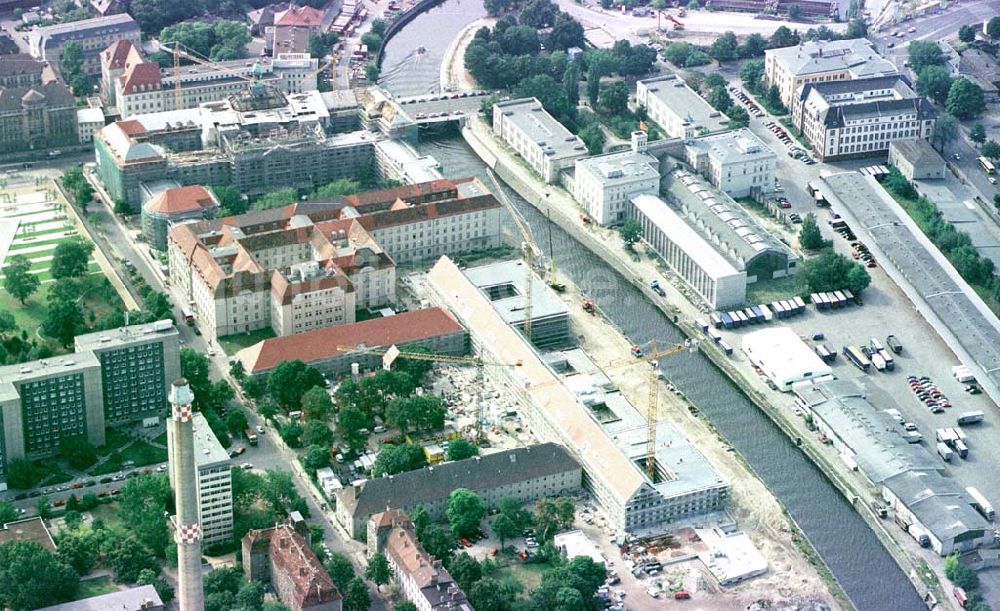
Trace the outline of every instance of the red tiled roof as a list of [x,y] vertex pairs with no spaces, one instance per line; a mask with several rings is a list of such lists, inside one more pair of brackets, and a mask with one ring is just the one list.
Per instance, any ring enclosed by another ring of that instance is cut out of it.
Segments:
[[280,579],[275,575],[270,576],[273,583],[290,581],[293,587],[291,592],[278,592],[282,595],[282,602],[295,609],[301,609],[340,600],[341,596],[331,578],[302,536],[289,525],[284,524],[275,527],[270,534],[269,556],[274,570],[280,572],[285,579]]
[[378,205],[389,205],[399,200],[412,203],[420,203],[433,194],[451,198],[457,197],[456,183],[448,179],[439,179],[429,182],[407,185],[386,189],[365,192],[344,197],[344,203],[359,209],[363,213],[362,207]]
[[322,25],[323,17],[323,12],[308,6],[300,7],[291,4],[288,9],[280,12],[275,15],[274,22],[274,26],[294,26],[317,27]]
[[126,70],[122,77],[123,86],[122,88],[124,93],[129,94],[139,91],[150,91],[159,89],[161,85],[161,73],[159,63],[143,61],[126,67]]
[[116,122],[119,129],[129,137],[133,137],[142,135],[146,133],[145,127],[138,120],[125,120]]
[[102,63],[106,64],[112,69],[119,69],[123,68],[130,51],[133,47],[133,43],[129,40],[118,40],[112,44],[101,53]]
[[296,334],[265,340],[240,351],[237,355],[249,372],[258,373],[269,371],[283,361],[297,359],[307,363],[331,358],[349,351],[340,350],[340,346],[352,346],[385,347],[409,343],[464,331],[464,327],[441,308],[429,308],[356,323],[323,328]]
[[394,206],[388,210],[367,214],[357,217],[358,222],[368,231],[399,225],[403,225],[426,221],[437,218],[470,213],[493,208],[498,208],[502,206],[492,193],[473,197],[461,199],[452,199],[404,207],[398,207]]
[[166,214],[175,214],[214,207],[218,205],[213,195],[205,187],[198,185],[193,185],[178,188],[168,189],[151,199],[145,206],[148,211]]

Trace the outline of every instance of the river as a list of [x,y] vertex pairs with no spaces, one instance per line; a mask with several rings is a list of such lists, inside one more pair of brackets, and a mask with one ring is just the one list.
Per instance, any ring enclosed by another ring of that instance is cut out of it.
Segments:
[[[683,353],[662,362],[669,378],[734,447],[787,509],[837,578],[853,604],[862,611],[904,611],[926,609],[913,586],[861,517],[810,460],[701,353]],[[539,246],[549,254],[549,239],[559,270],[599,305],[635,344],[655,339],[664,344],[682,341],[683,336],[647,298],[600,259],[555,225],[510,189],[506,192],[527,221]],[[395,95],[410,95],[437,90],[439,68],[414,63],[411,46],[426,46],[426,55],[441,57],[451,40],[467,24],[481,16],[481,6],[467,16],[458,13],[459,7],[472,11],[470,0],[447,0],[439,7],[416,19],[386,46],[385,85]],[[477,175],[489,184],[485,166],[460,137],[427,141],[420,145],[420,152],[434,156],[441,164],[444,175],[451,177]],[[420,34],[434,16],[434,41]]]

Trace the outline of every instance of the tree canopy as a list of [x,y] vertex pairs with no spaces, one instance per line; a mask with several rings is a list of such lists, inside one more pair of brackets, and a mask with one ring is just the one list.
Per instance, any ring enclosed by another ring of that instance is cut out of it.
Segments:
[[971,119],[981,114],[985,109],[984,95],[981,88],[965,78],[959,78],[953,82],[949,90],[945,106],[946,110],[960,120]]
[[38,609],[71,600],[75,594],[79,581],[79,577],[72,568],[45,548],[33,541],[8,541],[0,546],[0,605],[18,610]]
[[3,269],[5,290],[24,305],[26,301],[40,286],[40,281],[37,275],[31,273],[31,262],[25,255],[14,255],[7,258]]
[[421,468],[428,464],[422,448],[416,445],[405,443],[399,445],[387,444],[382,446],[377,455],[373,471],[373,476],[391,475]]
[[861,265],[844,256],[829,250],[824,250],[820,255],[806,260],[801,271],[809,292],[825,292],[848,288],[856,295],[860,295],[870,282],[870,277]]
[[908,53],[910,65],[913,71],[918,75],[926,66],[936,65],[943,66],[945,62],[945,57],[937,42],[929,41],[914,40],[909,43],[908,49]]
[[313,387],[323,387],[325,380],[317,369],[296,359],[296,360],[282,362],[269,374],[267,385],[268,391],[276,404],[287,410],[296,410],[300,408],[304,394]]
[[239,59],[245,57],[245,48],[251,39],[246,25],[240,22],[225,20],[215,22],[195,21],[180,23],[163,28],[160,34],[160,41],[163,48],[172,49],[174,42],[180,43],[182,50],[187,50],[214,61],[221,61]]
[[452,491],[449,496],[449,500],[446,512],[452,532],[456,537],[466,537],[475,535],[486,512],[486,505],[480,496],[474,492],[465,488],[459,488]]

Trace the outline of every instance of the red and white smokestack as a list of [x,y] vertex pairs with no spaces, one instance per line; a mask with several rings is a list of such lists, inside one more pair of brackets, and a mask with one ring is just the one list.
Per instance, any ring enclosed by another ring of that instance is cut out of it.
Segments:
[[171,410],[170,426],[172,442],[168,459],[175,490],[175,503],[177,511],[175,518],[175,538],[178,554],[178,599],[180,611],[204,611],[204,600],[201,564],[201,528],[198,514],[199,510],[193,429],[193,405],[194,396],[187,381],[183,377],[173,381],[169,395]]

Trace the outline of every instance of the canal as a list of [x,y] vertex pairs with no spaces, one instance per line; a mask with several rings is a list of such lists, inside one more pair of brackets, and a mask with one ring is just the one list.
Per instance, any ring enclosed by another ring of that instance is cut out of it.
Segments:
[[[858,609],[867,611],[926,609],[911,583],[860,516],[811,461],[701,353],[685,353],[663,361],[668,377],[746,460],[801,527]],[[511,190],[506,194],[524,216],[541,248],[549,251],[549,234],[559,273],[566,275],[622,329],[632,342],[642,343],[655,339],[662,344],[683,340],[683,336],[645,296],[598,258]],[[416,19],[387,45],[383,85],[396,95],[413,95],[437,90],[441,60],[450,41],[465,25],[482,16],[482,7],[474,0],[446,0],[442,5]],[[489,184],[484,164],[459,136],[422,142],[419,152],[435,156],[447,177],[478,176]],[[424,56],[437,57],[438,66],[428,66]],[[426,34],[428,25],[433,23],[433,41]]]

